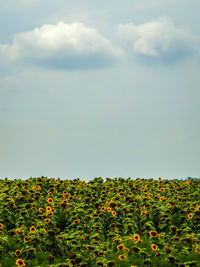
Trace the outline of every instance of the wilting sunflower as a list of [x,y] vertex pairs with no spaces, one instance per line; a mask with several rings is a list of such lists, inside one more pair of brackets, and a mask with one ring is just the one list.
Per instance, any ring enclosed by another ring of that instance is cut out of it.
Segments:
[[19,266],[25,266],[25,262],[21,259],[17,259],[16,261],[16,265]]
[[171,247],[165,246],[164,249],[167,254],[170,254],[172,252],[173,248]]
[[17,250],[15,251],[15,255],[17,258],[20,254],[21,256],[21,250]]
[[119,255],[119,259],[122,260],[126,260],[127,259],[126,255],[122,254],[123,255]]
[[151,249],[155,251],[158,249],[157,245],[153,244],[151,244]]

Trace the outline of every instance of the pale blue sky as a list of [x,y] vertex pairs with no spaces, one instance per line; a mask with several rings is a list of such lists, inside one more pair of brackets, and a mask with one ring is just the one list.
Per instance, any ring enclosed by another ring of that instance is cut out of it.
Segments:
[[100,176],[104,178],[109,177],[156,178],[161,177],[169,179],[190,177],[200,177],[200,110],[199,106],[200,92],[200,54],[199,1],[179,0],[147,0],[104,1],[72,1],[62,0],[58,1],[22,0],[0,0],[0,154],[0,178],[26,178],[39,176],[58,177],[65,179],[73,179],[78,177],[87,180]]

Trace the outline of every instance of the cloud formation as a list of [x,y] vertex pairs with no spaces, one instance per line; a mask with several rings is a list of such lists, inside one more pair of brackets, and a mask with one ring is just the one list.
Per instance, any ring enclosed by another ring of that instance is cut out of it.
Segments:
[[15,62],[19,62],[38,65],[55,69],[77,69],[100,68],[112,65],[122,54],[121,50],[112,46],[109,40],[108,40],[98,33],[96,29],[87,27],[81,23],[77,22],[69,24],[60,22],[55,25],[48,25],[46,24],[39,28],[35,28],[33,31],[17,34],[14,37],[14,41],[12,45],[0,45],[0,55],[6,55],[8,61]]
[[120,24],[117,29],[117,36],[125,43],[131,48],[132,53],[135,53],[139,59],[141,59],[149,61],[171,63],[178,61],[193,54],[195,52],[197,45],[197,39],[188,31],[182,27],[176,27],[173,23],[171,19],[166,17],[162,17],[157,20],[155,20],[139,25],[135,25],[131,23],[125,24]]

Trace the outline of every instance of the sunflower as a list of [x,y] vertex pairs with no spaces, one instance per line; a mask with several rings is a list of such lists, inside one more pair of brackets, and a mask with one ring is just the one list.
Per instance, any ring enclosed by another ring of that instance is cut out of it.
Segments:
[[25,266],[25,262],[21,259],[17,259],[16,261],[16,265],[19,266]]
[[167,260],[168,258],[168,262],[175,262],[177,260],[172,256],[168,256]]
[[35,188],[37,190],[41,190],[41,189],[40,185],[36,185]]
[[151,249],[155,251],[158,249],[157,245],[153,244],[151,244]]
[[21,231],[18,227],[15,231],[15,234],[18,235]]
[[151,237],[157,237],[158,235],[157,231],[150,231],[149,234]]
[[135,246],[133,246],[132,249],[134,252],[139,253],[140,252],[140,248],[139,248]]
[[73,224],[79,224],[81,222],[79,220],[75,220],[74,219]]
[[53,202],[53,198],[49,198],[48,201],[49,204],[52,204]]
[[38,211],[41,213],[45,211],[43,208],[39,208]]
[[29,229],[30,232],[35,232],[36,230],[37,229],[33,226],[32,225]]
[[127,256],[126,258],[126,255],[122,254],[123,255],[119,255],[119,259],[122,260],[126,260]]
[[28,253],[32,253],[36,252],[36,248],[30,248],[26,250]]
[[15,251],[15,255],[17,258],[20,254],[21,256],[21,250],[17,250]]
[[167,208],[171,208],[173,206],[169,203],[167,203],[166,206]]
[[191,213],[188,214],[188,219],[191,219],[193,216],[193,214]]
[[120,238],[116,238],[118,239],[113,239],[113,242],[117,242],[116,243],[121,241],[123,239]]
[[109,202],[106,202],[106,206],[109,206]]
[[133,240],[135,241],[139,241],[140,239],[140,235],[136,234],[133,235]]
[[3,229],[3,223],[0,223],[0,229]]
[[109,212],[111,212],[112,208],[110,207],[108,207],[107,210]]
[[117,246],[118,251],[119,250],[122,250],[126,247],[122,244],[121,244]]
[[45,223],[48,223],[52,220],[50,218],[45,218]]
[[53,209],[49,206],[47,206],[46,209],[47,212],[51,211]]
[[114,216],[117,214],[115,213],[117,212],[113,211],[110,213]]
[[53,193],[52,192],[48,192],[49,197],[50,196],[53,196]]
[[106,209],[106,207],[103,207],[99,210],[101,211],[105,211]]
[[173,248],[171,247],[165,246],[164,249],[167,254],[170,254],[172,252]]

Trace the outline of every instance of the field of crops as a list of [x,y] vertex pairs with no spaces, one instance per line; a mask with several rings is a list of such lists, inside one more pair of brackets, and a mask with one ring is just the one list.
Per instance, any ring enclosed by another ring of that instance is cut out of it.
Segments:
[[174,180],[152,179],[108,178],[104,181],[100,176],[88,182],[82,181],[78,178],[74,180],[63,180],[44,177],[39,178],[30,178],[24,181],[19,179],[11,180],[0,180],[0,266],[6,267],[19,266],[89,266],[120,266],[137,267],[146,266],[159,267],[176,266],[180,267],[189,266],[200,266],[200,179]]

